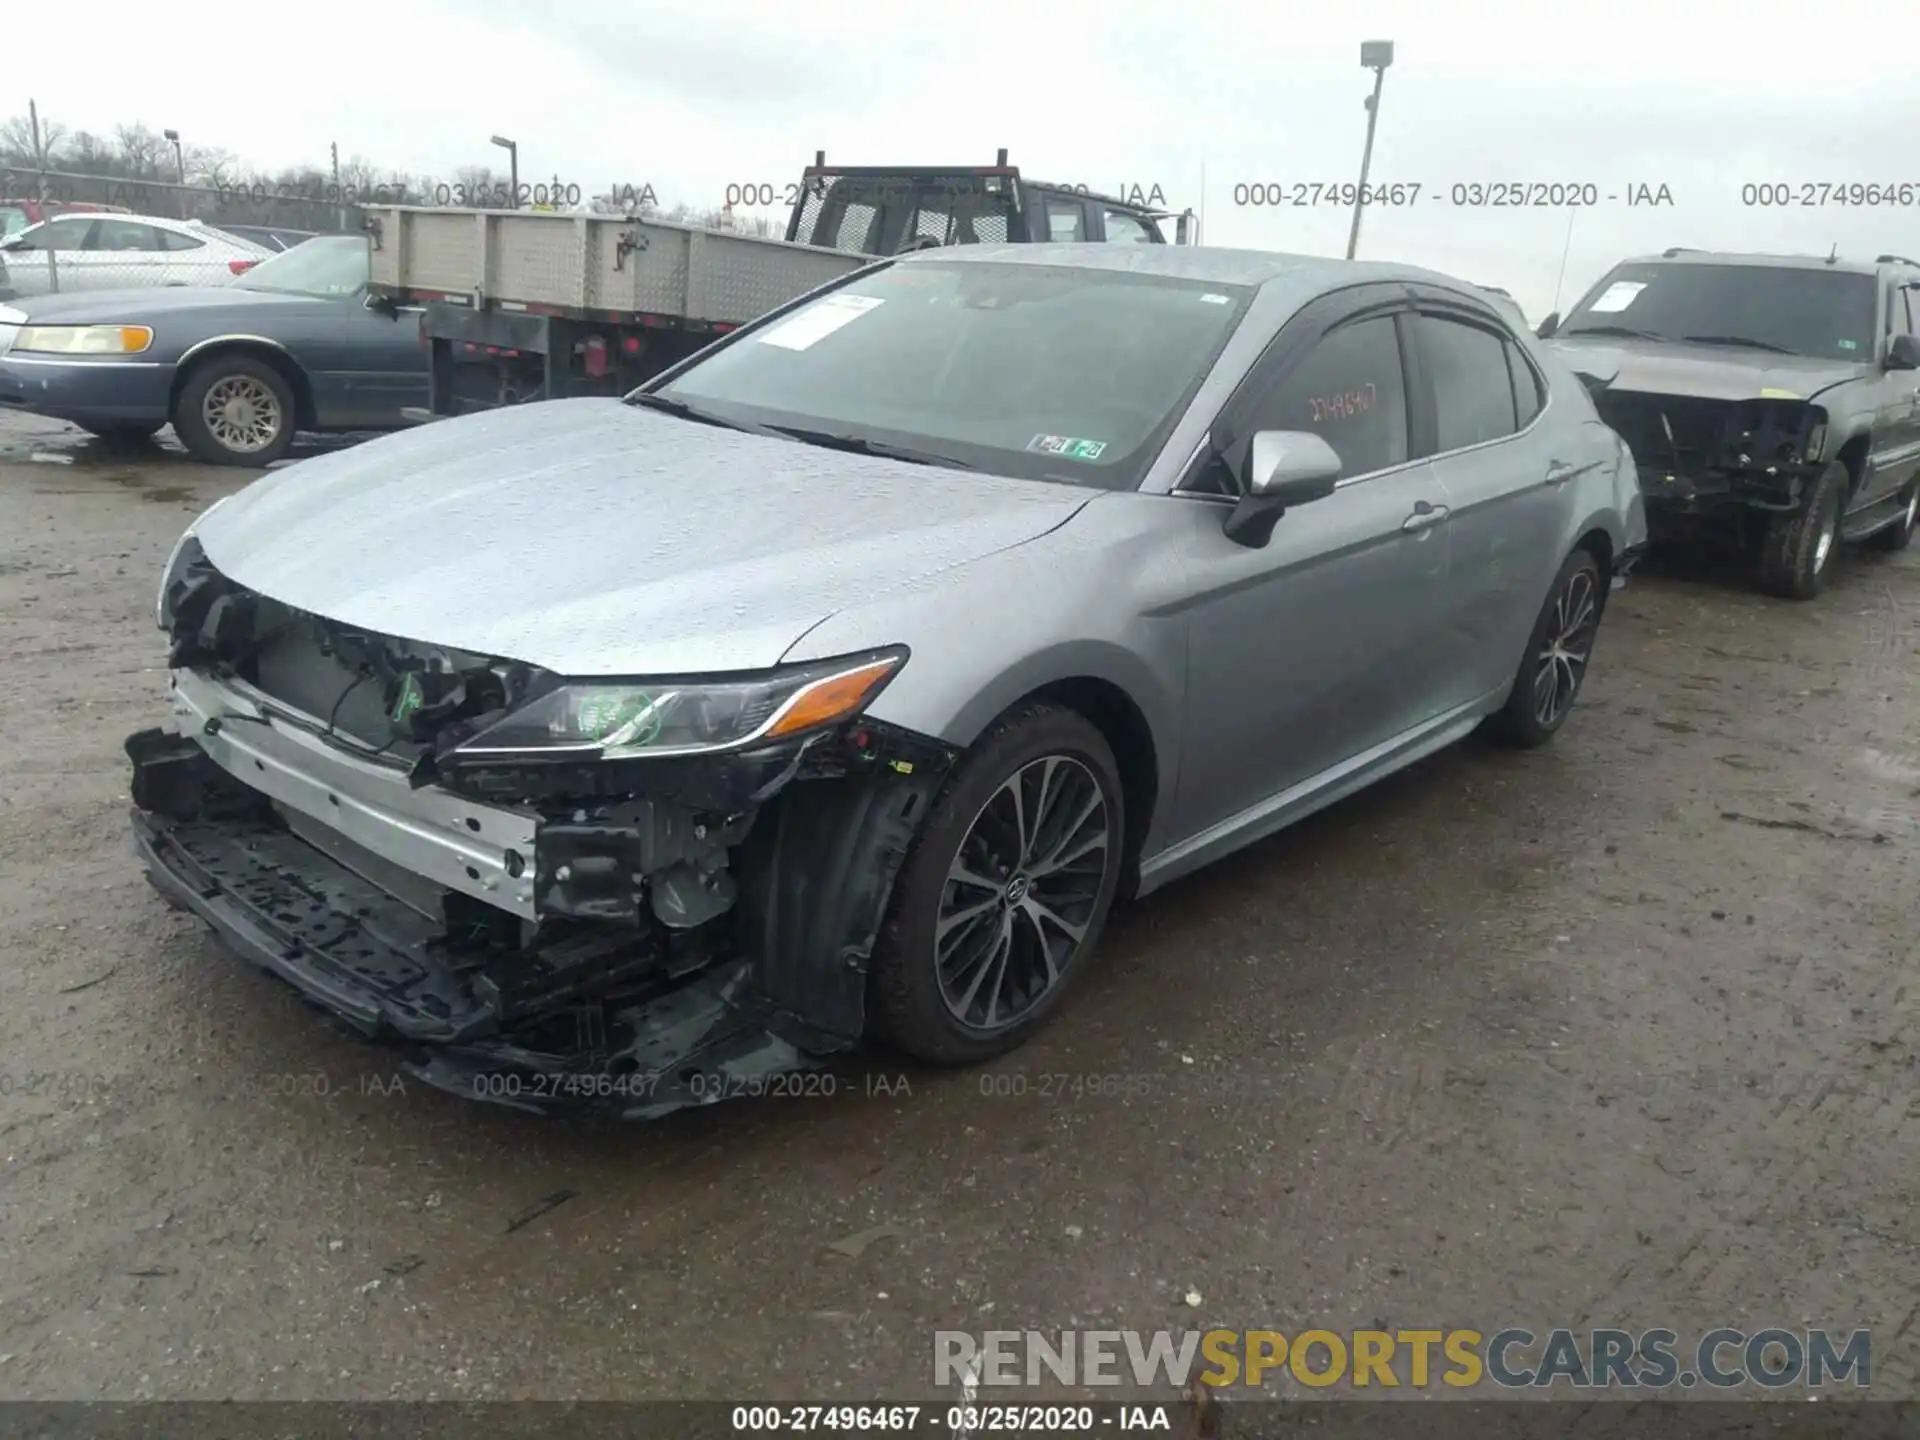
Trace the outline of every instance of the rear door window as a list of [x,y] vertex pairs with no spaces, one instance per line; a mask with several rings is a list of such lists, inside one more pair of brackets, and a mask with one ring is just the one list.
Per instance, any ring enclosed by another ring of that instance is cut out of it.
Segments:
[[1507,342],[1493,331],[1458,320],[1423,313],[1418,320],[1422,359],[1433,389],[1438,454],[1504,438],[1517,430],[1515,388],[1506,353]]
[[137,222],[114,219],[104,219],[97,222],[95,231],[89,243],[89,248],[105,251],[132,251],[153,252],[163,249],[159,231],[155,227]]

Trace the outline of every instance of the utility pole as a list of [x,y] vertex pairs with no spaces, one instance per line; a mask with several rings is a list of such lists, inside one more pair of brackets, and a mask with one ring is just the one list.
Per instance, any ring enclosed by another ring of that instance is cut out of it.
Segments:
[[1393,41],[1367,41],[1362,44],[1361,65],[1375,71],[1374,89],[1365,102],[1368,118],[1363,158],[1346,256],[1349,261],[1355,258],[1361,223],[1385,70],[1393,62]]
[[347,204],[341,182],[338,146],[337,142],[330,142],[332,182],[336,198],[336,224],[338,229],[344,232],[347,228]]

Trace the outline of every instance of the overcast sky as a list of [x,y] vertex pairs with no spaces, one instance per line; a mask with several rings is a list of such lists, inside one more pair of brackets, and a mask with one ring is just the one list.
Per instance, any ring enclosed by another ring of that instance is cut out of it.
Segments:
[[[1342,254],[1351,213],[1332,208],[1235,206],[1236,185],[1347,183],[1357,178],[1371,77],[1357,63],[1362,39],[1393,39],[1371,179],[1423,187],[1417,204],[1368,210],[1361,256],[1415,262],[1509,289],[1536,320],[1560,297],[1563,308],[1619,257],[1674,245],[1854,253],[1920,250],[1920,206],[1758,208],[1742,203],[1742,183],[1920,185],[1920,92],[1911,79],[1913,10],[1871,0],[1822,5],[1629,0],[1604,8],[1544,3],[1440,6],[1408,0],[1317,6],[1213,0],[1128,14],[1129,7],[978,0],[963,6],[856,6],[836,0],[656,0],[620,9],[496,0],[338,0],[290,19],[183,0],[161,25],[89,26],[79,56],[72,13],[40,4],[11,7],[6,50],[48,63],[10,69],[6,90],[74,129],[139,119],[268,167],[325,160],[329,142],[384,167],[441,175],[502,158],[489,135],[518,139],[523,181],[556,175],[587,190],[651,182],[663,203],[719,204],[728,184],[788,183],[819,147],[846,164],[989,162],[1000,145],[1028,175],[1107,188],[1157,186],[1171,207],[1204,206],[1208,244]],[[1600,200],[1571,223],[1565,209],[1476,208],[1452,204],[1453,185],[1504,180],[1596,186]],[[1634,186],[1669,189],[1671,206],[1629,207],[1626,195]]]

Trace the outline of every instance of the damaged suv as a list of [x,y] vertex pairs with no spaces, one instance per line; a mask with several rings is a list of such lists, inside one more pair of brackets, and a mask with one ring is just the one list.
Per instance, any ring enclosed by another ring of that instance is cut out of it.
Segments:
[[1615,266],[1562,320],[1550,314],[1539,329],[1594,392],[1599,411],[1635,453],[1656,541],[1714,528],[1746,543],[1757,555],[1761,587],[1782,598],[1811,599],[1824,588],[1842,540],[1902,550],[1913,536],[1920,490],[1920,264],[1887,254],[1868,264],[1829,258],[1717,254],[1675,249]]
[[1019,1044],[1085,968],[1116,894],[1147,892],[1488,724],[1522,746],[1548,741],[1575,705],[1607,598],[1645,538],[1632,460],[1568,372],[1474,288],[1417,269],[1219,250],[1058,245],[934,251],[872,266],[766,316],[621,399],[554,400],[448,420],[271,473],[198,517],[165,566],[156,618],[168,637],[172,725],[131,735],[135,836],[156,889],[357,1031],[399,1045],[412,1072],[461,1093],[529,1108],[585,1106],[637,1117],[749,1092],[878,1035],[929,1063],[971,1063]]

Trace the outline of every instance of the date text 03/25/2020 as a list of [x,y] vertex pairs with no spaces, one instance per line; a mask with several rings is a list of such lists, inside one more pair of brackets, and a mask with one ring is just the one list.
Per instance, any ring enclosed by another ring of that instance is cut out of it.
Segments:
[[1605,203],[1632,207],[1672,207],[1675,202],[1671,187],[1664,182],[1532,181],[1476,180],[1434,186],[1421,182],[1384,182],[1361,187],[1352,182],[1272,181],[1236,182],[1231,193],[1235,206],[1272,208],[1351,207],[1355,204],[1404,208],[1436,204],[1469,209],[1542,209],[1593,208]]

